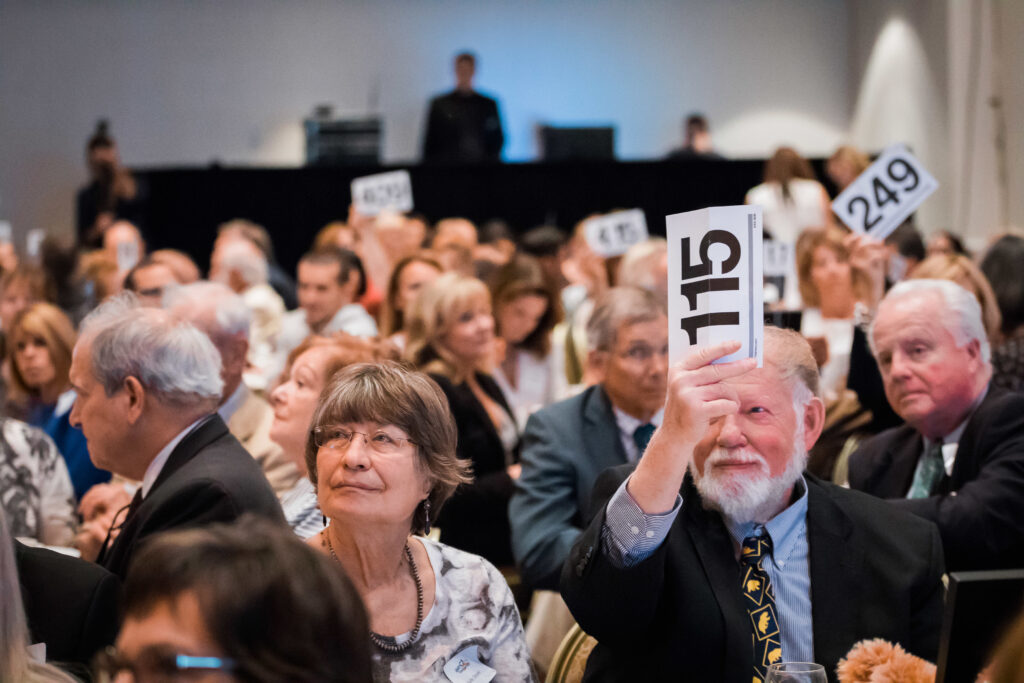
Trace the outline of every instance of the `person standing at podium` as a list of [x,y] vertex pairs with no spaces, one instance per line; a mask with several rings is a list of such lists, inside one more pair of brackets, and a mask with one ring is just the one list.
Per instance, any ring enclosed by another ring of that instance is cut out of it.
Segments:
[[433,98],[430,104],[423,147],[423,162],[428,163],[476,163],[500,161],[500,156],[504,141],[501,119],[496,100],[476,92],[472,87],[476,66],[476,56],[465,51],[455,57],[454,66],[457,85],[453,91]]

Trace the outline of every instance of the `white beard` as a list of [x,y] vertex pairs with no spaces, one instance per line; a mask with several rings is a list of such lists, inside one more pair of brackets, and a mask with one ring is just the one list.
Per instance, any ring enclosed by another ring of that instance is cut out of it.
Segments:
[[[802,434],[798,434],[794,444],[794,450],[784,471],[776,477],[770,477],[768,464],[760,454],[752,450],[715,448],[704,463],[704,475],[700,474],[691,461],[690,471],[705,508],[716,510],[735,522],[746,522],[765,523],[780,510],[785,508],[788,501],[784,500],[784,496],[800,477],[806,465],[808,455],[802,444]],[[758,463],[759,473],[733,473],[716,469],[714,465],[721,462],[744,463]]]

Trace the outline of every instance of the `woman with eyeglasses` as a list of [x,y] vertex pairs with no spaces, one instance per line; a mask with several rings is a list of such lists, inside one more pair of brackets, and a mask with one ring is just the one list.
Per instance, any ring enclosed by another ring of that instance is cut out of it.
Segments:
[[426,538],[432,523],[457,486],[469,480],[467,463],[456,456],[456,429],[445,395],[429,377],[399,364],[388,362],[347,367],[326,387],[314,415],[305,460],[329,526],[309,541],[347,571],[368,610],[374,678],[378,682],[457,680],[473,674],[479,680],[526,682],[535,680],[519,615],[511,592],[500,572],[485,559]]
[[304,539],[317,534],[324,526],[323,516],[319,509],[315,491],[306,471],[305,451],[311,420],[321,392],[332,377],[348,365],[397,358],[397,351],[388,344],[339,332],[330,336],[310,336],[292,351],[280,383],[271,393],[270,397],[274,412],[274,419],[271,425],[270,438],[282,448],[288,459],[294,463],[302,475],[292,488],[282,493],[280,497],[286,520],[298,536]]
[[365,683],[370,680],[370,651],[366,613],[351,581],[326,557],[305,545],[282,526],[254,517],[244,517],[235,524],[169,532],[157,536],[138,553],[127,576],[122,601],[123,622],[115,646],[97,657],[95,668],[100,683],[166,683],[185,681],[260,683]]

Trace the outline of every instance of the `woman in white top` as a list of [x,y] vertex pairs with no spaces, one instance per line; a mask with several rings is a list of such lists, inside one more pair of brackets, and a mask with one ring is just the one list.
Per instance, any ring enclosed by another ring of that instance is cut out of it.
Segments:
[[745,203],[762,206],[764,227],[774,241],[793,244],[803,230],[810,228],[824,228],[830,220],[830,201],[825,188],[817,181],[809,162],[790,147],[780,147],[765,164],[764,182],[750,190],[746,196]]
[[556,367],[551,350],[551,332],[561,317],[559,298],[549,286],[539,261],[532,256],[521,254],[515,256],[495,273],[490,284],[495,323],[495,331],[504,348],[504,353],[492,374],[505,395],[521,430],[530,414],[541,408],[566,396],[567,386],[564,374]]
[[456,456],[456,428],[445,394],[426,375],[394,362],[346,367],[326,388],[314,415],[305,458],[322,510],[332,523],[310,542],[340,564],[353,582],[369,614],[374,681],[492,680],[498,682],[528,683],[535,680],[516,604],[500,572],[484,558],[424,538],[438,512],[459,485],[470,482],[468,462]]
[[822,388],[827,404],[838,399],[845,389],[853,339],[855,305],[867,300],[870,286],[863,272],[852,267],[842,232],[837,229],[805,231],[798,240],[796,255],[800,292],[806,307],[802,315],[801,332],[813,344],[824,350],[821,371]]

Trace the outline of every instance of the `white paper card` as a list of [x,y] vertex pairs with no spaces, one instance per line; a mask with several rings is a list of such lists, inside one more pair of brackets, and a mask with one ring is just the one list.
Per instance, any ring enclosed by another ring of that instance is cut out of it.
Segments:
[[479,661],[478,646],[474,645],[462,650],[449,660],[442,669],[448,679],[454,683],[487,683],[493,679],[496,674],[496,670],[487,666]]
[[133,240],[120,242],[117,245],[117,261],[118,269],[122,271],[127,271],[132,269],[138,262],[140,258],[138,243]]
[[875,162],[870,166],[833,201],[832,209],[841,220],[854,231],[882,240],[894,231],[938,187],[938,183],[904,145],[898,144],[886,148]]
[[362,177],[354,179],[351,184],[352,201],[357,212],[365,216],[375,216],[386,210],[405,212],[412,210],[413,200],[410,175],[407,171],[401,170]]
[[726,362],[749,357],[757,359],[759,368],[763,363],[763,227],[761,206],[716,207],[667,216],[669,345],[670,362],[675,363],[683,359],[693,346],[706,346],[735,339],[743,344],[739,351],[716,362]]
[[648,235],[644,212],[640,209],[631,210],[615,212],[590,219],[584,225],[585,237],[588,244],[594,252],[605,258],[623,255],[630,247],[647,239]]
[[763,273],[764,277],[787,276],[795,271],[795,248],[793,243],[764,240],[763,245],[764,256],[763,261]]
[[26,234],[26,254],[31,258],[37,258],[40,253],[42,243],[46,236],[46,231],[42,229],[37,228],[28,230]]
[[13,231],[11,223],[5,220],[0,222],[0,243],[11,243],[12,241]]

